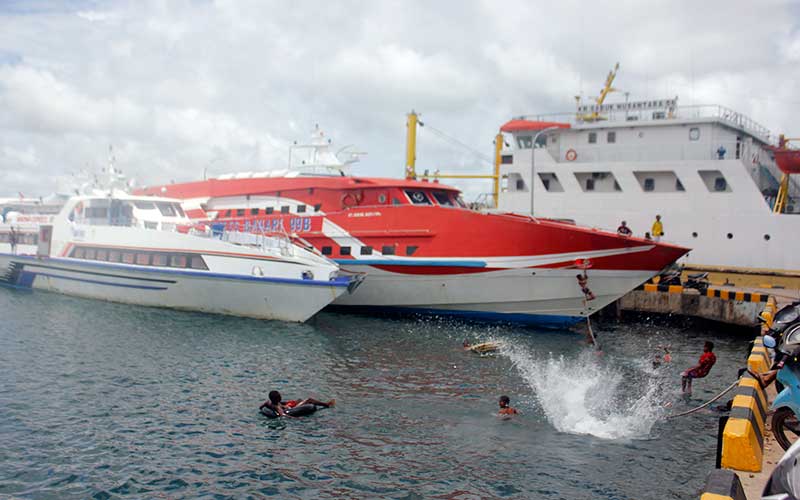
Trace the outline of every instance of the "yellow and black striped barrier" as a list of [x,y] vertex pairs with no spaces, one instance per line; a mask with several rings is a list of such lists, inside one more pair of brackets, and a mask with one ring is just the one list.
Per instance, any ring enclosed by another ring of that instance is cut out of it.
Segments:
[[743,302],[767,302],[769,295],[755,292],[748,292],[733,290],[726,290],[715,288],[708,288],[706,291],[706,297],[719,298],[725,300],[733,300]]
[[684,287],[679,285],[675,285],[657,284],[649,283],[643,285],[642,290],[650,292],[656,292],[679,293],[683,293]]
[[747,500],[742,486],[738,476],[735,472],[724,469],[714,469],[707,477],[705,486],[701,495],[701,500]]
[[[732,404],[730,416],[723,431],[721,461],[721,467],[753,472],[760,472],[762,468],[766,416],[768,408],[768,399],[765,392],[760,386],[758,381],[746,372],[739,381]],[[758,337],[748,359],[748,366],[753,372],[762,373],[769,369],[770,365],[769,357],[763,344],[763,337]]]
[[[708,288],[704,294],[708,298],[718,298],[724,300],[731,300],[743,302],[768,302],[770,296],[766,294],[754,292],[746,292],[739,290],[727,290],[716,288]],[[647,283],[637,289],[649,292],[660,292],[680,294],[689,289],[680,285],[674,285]]]

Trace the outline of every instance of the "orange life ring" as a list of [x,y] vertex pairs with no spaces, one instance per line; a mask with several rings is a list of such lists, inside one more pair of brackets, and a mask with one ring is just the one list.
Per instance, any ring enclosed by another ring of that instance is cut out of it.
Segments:
[[571,161],[572,161],[576,160],[577,156],[577,152],[573,149],[569,149],[566,153],[565,156],[566,160]]

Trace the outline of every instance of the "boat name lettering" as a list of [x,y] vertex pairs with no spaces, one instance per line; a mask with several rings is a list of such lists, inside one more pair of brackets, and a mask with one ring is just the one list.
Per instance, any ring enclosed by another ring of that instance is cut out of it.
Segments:
[[[277,218],[258,220],[228,221],[225,226],[226,231],[259,233],[277,231],[285,231],[284,220],[278,216]],[[311,217],[294,217],[289,219],[290,230],[293,232],[306,232],[311,230]]]
[[348,213],[348,217],[377,217],[382,215],[382,213],[377,211],[372,211],[374,212],[362,212]]

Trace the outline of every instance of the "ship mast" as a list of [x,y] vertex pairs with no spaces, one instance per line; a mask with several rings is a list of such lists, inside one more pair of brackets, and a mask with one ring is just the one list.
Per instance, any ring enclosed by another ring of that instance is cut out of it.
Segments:
[[576,100],[579,107],[576,117],[578,121],[591,122],[601,121],[605,119],[599,112],[603,103],[608,95],[609,94],[617,90],[612,85],[619,68],[619,63],[617,62],[612,70],[608,74],[604,86],[601,90],[599,95],[595,100],[595,105],[590,113],[581,114],[580,109],[580,97],[576,95]]

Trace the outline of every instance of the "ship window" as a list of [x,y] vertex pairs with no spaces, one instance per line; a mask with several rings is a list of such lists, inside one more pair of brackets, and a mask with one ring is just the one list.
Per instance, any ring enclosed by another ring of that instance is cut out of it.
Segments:
[[186,215],[181,206],[179,205],[181,204],[175,204],[175,208],[178,213],[181,217],[186,217]]
[[707,188],[709,192],[730,192],[732,191],[723,174],[718,170],[700,170],[698,172]]
[[588,142],[589,144],[593,144],[597,143],[597,133],[595,132],[590,132],[588,135]]
[[591,191],[594,192],[617,192],[622,190],[612,172],[605,171],[603,172],[577,172],[574,174],[579,184],[585,192]]
[[321,253],[324,255],[331,255],[332,253],[332,247],[330,246],[323,246],[321,249]]
[[186,267],[187,260],[186,256],[182,255],[171,255],[170,258],[170,267],[182,268]]
[[408,245],[406,248],[406,254],[407,256],[411,256],[415,253],[418,248],[418,246],[414,245]]
[[609,131],[607,134],[607,143],[611,144],[612,143],[616,143],[616,132],[614,131]]
[[73,251],[72,253],[72,257],[78,259],[83,259],[85,255],[85,251],[84,248],[80,247],[76,247]]
[[689,137],[690,141],[695,141],[699,140],[700,136],[700,129],[697,127],[693,127],[689,129]]
[[296,208],[296,212],[299,213],[305,213],[306,211],[306,205],[302,204],[304,205],[298,205]]
[[314,210],[315,212],[319,212],[321,209],[322,204],[315,204],[314,206]]
[[108,211],[107,207],[87,207],[85,210],[85,218],[108,218]]
[[190,267],[193,269],[208,270],[208,268],[203,259],[202,256],[192,256],[190,262]]
[[542,172],[537,174],[545,188],[549,192],[562,192],[564,191],[563,187],[559,181],[557,175],[551,172]]
[[351,247],[347,246],[342,246],[344,247],[340,247],[339,253],[343,256],[347,255],[351,255]]
[[168,262],[168,256],[164,254],[154,254],[152,257],[152,265],[157,266],[167,266]]
[[414,204],[431,204],[430,199],[426,196],[424,191],[410,190],[406,190],[405,193]]
[[151,255],[147,254],[140,253],[136,255],[136,264],[139,265],[149,265],[150,263],[150,256]]
[[155,204],[151,201],[140,201],[136,200],[132,202],[134,203],[134,205],[137,209],[150,210],[155,208]]
[[174,205],[172,203],[164,202],[157,202],[156,205],[162,215],[165,216],[173,217],[177,215]]
[[633,171],[634,175],[644,192],[660,192],[658,193],[684,191],[683,185],[677,176],[674,171]]
[[268,214],[273,214],[274,210],[274,207],[266,207],[265,210],[265,214],[270,215]]
[[225,213],[225,217],[230,217],[232,212],[229,208]]
[[519,149],[531,149],[532,147],[532,137],[530,136],[518,136],[517,139],[517,144]]
[[395,248],[394,246],[384,245],[382,248],[382,254],[385,255],[395,255]]
[[253,215],[258,215],[260,210],[258,209],[260,208],[253,208],[250,210],[250,214]]
[[121,258],[121,253],[118,251],[114,250],[110,250],[109,252],[108,259],[109,262],[120,262]]
[[519,173],[509,173],[506,179],[506,191],[511,192],[525,192],[528,190],[525,181]]
[[512,164],[513,162],[513,155],[502,155],[501,158],[501,164]]
[[135,253],[125,252],[122,255],[121,259],[122,263],[129,264],[133,264],[135,260]]
[[87,248],[85,252],[85,258],[89,260],[91,260],[95,259],[96,254],[96,250],[93,248]]
[[281,213],[284,214],[288,214],[290,211],[290,206],[282,206],[280,210]]
[[107,261],[108,257],[108,250],[104,249],[98,249],[96,253],[95,259],[99,261]]
[[447,193],[439,191],[432,193],[437,202],[442,206],[454,206]]
[[394,198],[393,196],[392,200],[392,204],[395,205],[401,205],[402,203],[398,198]]
[[245,214],[245,210],[243,209],[237,209],[236,211],[236,215],[239,216],[244,216]]
[[370,246],[362,246],[360,250],[360,254],[363,255],[371,255],[373,252],[373,248]]

